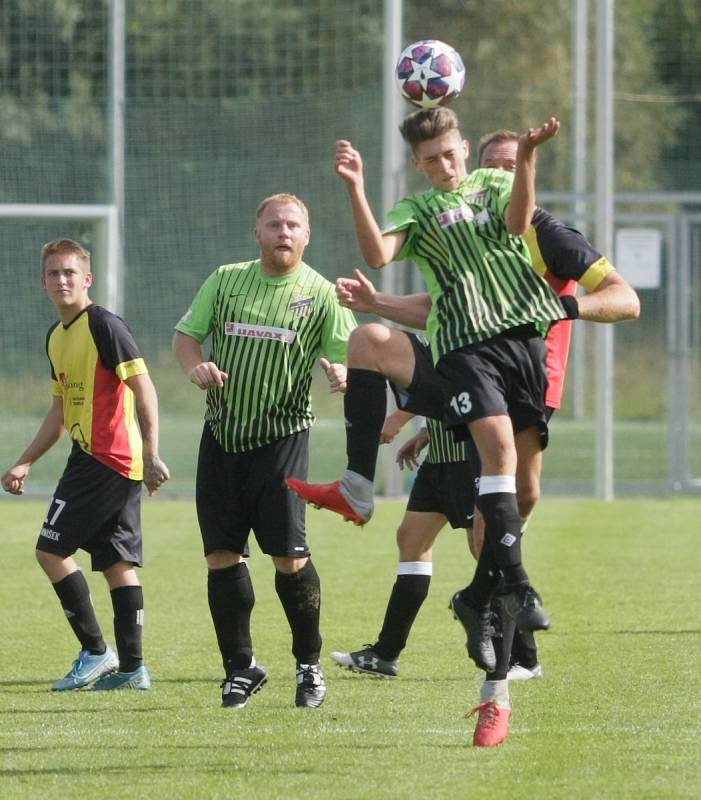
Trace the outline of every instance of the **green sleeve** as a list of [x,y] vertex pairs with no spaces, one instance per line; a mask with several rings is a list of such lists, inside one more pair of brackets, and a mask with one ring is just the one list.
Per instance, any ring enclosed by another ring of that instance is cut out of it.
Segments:
[[198,291],[189,309],[175,326],[176,330],[193,338],[202,343],[211,333],[213,326],[214,305],[220,277],[218,270],[210,275]]
[[415,207],[409,198],[404,198],[396,203],[387,216],[388,221],[383,229],[383,233],[394,233],[402,231],[406,231],[407,235],[400,252],[396,256],[395,261],[399,261],[409,257],[412,251],[413,227],[416,221]]
[[322,333],[322,354],[332,363],[346,363],[348,338],[357,324],[355,318],[350,310],[339,305],[336,299],[333,289],[326,297],[327,312]]

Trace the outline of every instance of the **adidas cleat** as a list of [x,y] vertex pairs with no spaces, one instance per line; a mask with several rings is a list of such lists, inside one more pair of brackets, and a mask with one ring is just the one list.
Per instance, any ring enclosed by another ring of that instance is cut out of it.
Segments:
[[259,691],[267,681],[267,672],[253,660],[252,664],[248,668],[232,670],[222,683],[222,707],[233,708],[242,708],[246,706],[251,696]]
[[93,691],[128,690],[151,690],[151,684],[150,676],[145,666],[142,666],[131,672],[114,672],[100,678],[90,689]]

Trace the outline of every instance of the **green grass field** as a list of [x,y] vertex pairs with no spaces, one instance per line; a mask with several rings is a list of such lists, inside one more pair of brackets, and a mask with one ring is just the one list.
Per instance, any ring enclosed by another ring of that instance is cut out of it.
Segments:
[[[491,798],[695,798],[701,795],[701,637],[699,619],[701,552],[698,541],[699,499],[600,502],[565,500],[543,500],[525,540],[526,564],[554,619],[551,631],[538,637],[546,680],[512,686],[513,716],[508,741],[495,751],[471,747],[474,720],[462,716],[478,702],[479,674],[465,655],[462,630],[446,611],[449,596],[472,572],[462,535],[446,530],[438,539],[432,590],[418,619],[396,680],[378,680],[345,672],[329,664],[328,650],[356,648],[376,637],[395,572],[394,530],[404,508],[400,502],[381,503],[371,524],[358,530],[327,512],[309,511],[310,539],[323,587],[322,629],[329,696],[319,710],[294,709],[294,676],[289,633],[274,590],[271,563],[254,548],[251,564],[257,595],[253,632],[257,656],[269,671],[269,684],[241,711],[219,708],[221,669],[206,602],[205,575],[192,503],[153,499],[144,501],[147,567],[143,572],[146,597],[145,651],[155,684],[152,693],[51,694],[49,683],[66,672],[78,650],[52,591],[33,559],[33,545],[46,505],[41,501],[9,498],[0,502],[6,563],[2,583],[2,662],[0,670],[0,795],[4,798],[80,798],[98,796],[146,798]],[[111,611],[102,576],[92,575],[93,597],[111,642]]]

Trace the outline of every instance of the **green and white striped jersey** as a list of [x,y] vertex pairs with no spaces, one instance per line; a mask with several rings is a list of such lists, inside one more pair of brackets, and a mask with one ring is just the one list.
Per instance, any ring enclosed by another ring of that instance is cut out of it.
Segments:
[[452,463],[469,461],[467,442],[456,442],[452,433],[447,430],[441,422],[430,418],[426,418],[426,425],[429,437],[425,461],[429,463]]
[[552,322],[566,317],[558,299],[545,280],[533,269],[527,247],[522,237],[510,235],[506,229],[504,214],[511,196],[513,174],[501,170],[479,169],[471,173],[456,190],[450,191],[433,189],[400,200],[389,213],[385,233],[405,230],[408,236],[396,260],[408,258],[415,262],[421,272],[432,299],[432,308],[426,325],[434,361],[450,351],[489,339],[508,330],[531,323],[544,337]]
[[293,273],[282,276],[269,276],[261,273],[259,260],[222,266],[209,276],[196,295],[189,310],[177,324],[175,329],[203,343],[211,334],[211,360],[229,376],[222,389],[208,390],[205,416],[218,442],[228,452],[242,452],[262,446],[308,428],[313,424],[310,391],[313,367],[322,354],[333,363],[345,362],[348,338],[356,323],[351,312],[337,304],[334,285],[303,262]]

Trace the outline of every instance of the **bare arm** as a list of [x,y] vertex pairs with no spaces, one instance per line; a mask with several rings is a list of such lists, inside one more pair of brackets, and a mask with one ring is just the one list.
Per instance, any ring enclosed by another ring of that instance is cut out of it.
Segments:
[[406,236],[404,232],[384,234],[383,235],[369,205],[365,192],[362,160],[359,152],[346,140],[339,140],[336,144],[336,155],[335,168],[338,175],[344,180],[349,195],[355,226],[357,240],[364,259],[370,268],[377,269],[392,261],[400,251]]
[[25,481],[32,465],[58,441],[65,432],[63,412],[63,399],[59,396],[54,396],[51,407],[32,441],[17,461],[0,479],[3,489],[10,493],[19,495],[23,494]]
[[640,302],[637,294],[627,281],[617,272],[610,272],[592,292],[577,298],[579,318],[594,322],[613,322],[637,319],[640,313]]
[[418,465],[418,458],[422,450],[427,446],[429,439],[426,427],[423,427],[401,447],[397,454],[396,460],[400,468],[408,467],[410,469],[415,469]]
[[172,345],[174,353],[183,370],[190,380],[201,389],[206,390],[212,388],[222,387],[224,383],[228,378],[228,374],[220,370],[215,363],[203,361],[202,349],[200,343],[192,337],[176,331]]
[[336,282],[336,293],[339,304],[361,313],[372,313],[399,324],[421,330],[425,329],[426,321],[432,305],[430,297],[427,293],[423,293],[404,296],[392,295],[377,291],[374,286],[357,268],[353,278],[338,278]]
[[510,202],[507,207],[505,216],[507,231],[512,234],[521,235],[529,228],[535,208],[536,148],[556,135],[559,130],[560,122],[552,116],[541,128],[531,129],[519,137],[513,186]]
[[414,413],[398,409],[386,418],[380,436],[380,444],[386,444],[391,443],[409,421],[415,417]]
[[134,394],[136,411],[143,442],[143,481],[151,495],[166,481],[171,477],[168,468],[158,455],[159,433],[158,402],[155,388],[148,373],[126,378],[125,383]]

